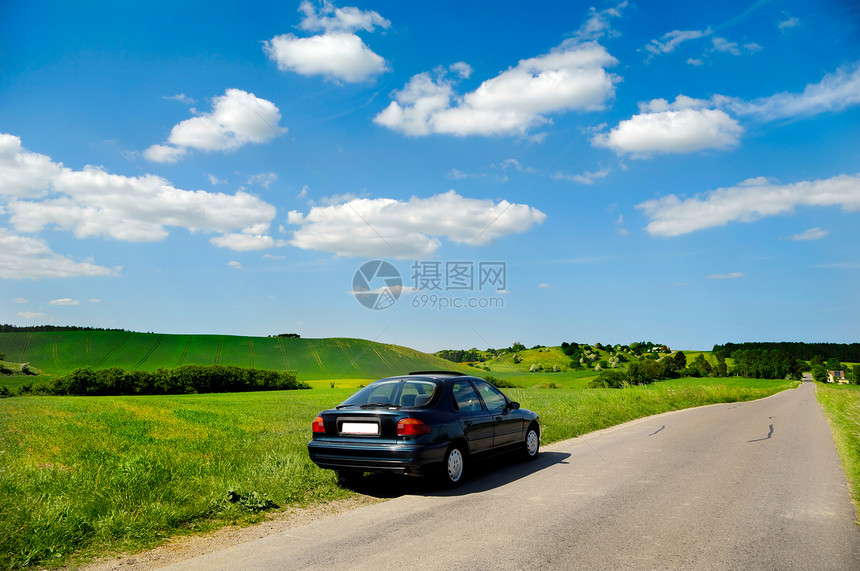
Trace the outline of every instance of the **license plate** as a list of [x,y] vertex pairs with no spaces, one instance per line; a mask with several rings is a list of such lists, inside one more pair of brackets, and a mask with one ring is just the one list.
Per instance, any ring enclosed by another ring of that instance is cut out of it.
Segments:
[[343,422],[341,429],[342,434],[373,435],[379,435],[379,423],[349,422]]

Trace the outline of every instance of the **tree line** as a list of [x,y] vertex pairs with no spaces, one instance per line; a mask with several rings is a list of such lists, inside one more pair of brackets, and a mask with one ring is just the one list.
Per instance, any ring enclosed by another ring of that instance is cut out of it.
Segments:
[[82,396],[154,395],[239,392],[305,389],[312,388],[307,383],[298,381],[294,371],[281,371],[253,369],[222,365],[184,365],[173,369],[162,369],[152,372],[135,370],[129,372],[117,367],[95,370],[89,367],[80,368],[36,385],[25,385],[21,387],[21,394],[73,395]]
[[842,362],[860,362],[860,343],[841,344],[837,343],[774,342],[746,342],[742,343],[730,343],[714,345],[713,350],[714,355],[721,355],[725,358],[733,358],[733,354],[739,350],[777,350],[786,353],[792,357],[804,361],[809,361],[818,356],[825,358],[835,358]]
[[72,326],[39,325],[27,326],[17,326],[9,324],[0,324],[0,333],[27,332],[51,332],[74,331],[105,331],[124,332],[127,330],[121,329],[116,329],[92,327]]

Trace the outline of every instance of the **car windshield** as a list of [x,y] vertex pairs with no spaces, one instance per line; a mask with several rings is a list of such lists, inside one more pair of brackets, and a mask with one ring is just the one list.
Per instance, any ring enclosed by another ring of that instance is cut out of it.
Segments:
[[360,390],[338,406],[337,409],[350,408],[419,408],[424,406],[431,400],[437,389],[437,382],[427,379],[384,379],[373,383]]

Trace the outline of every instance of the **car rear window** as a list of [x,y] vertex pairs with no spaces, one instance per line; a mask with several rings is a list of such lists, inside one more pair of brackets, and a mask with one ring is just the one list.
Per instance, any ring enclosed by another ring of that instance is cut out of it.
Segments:
[[414,379],[379,380],[362,389],[343,402],[338,408],[353,406],[386,406],[402,408],[420,408],[430,402],[437,389],[437,384],[434,380]]

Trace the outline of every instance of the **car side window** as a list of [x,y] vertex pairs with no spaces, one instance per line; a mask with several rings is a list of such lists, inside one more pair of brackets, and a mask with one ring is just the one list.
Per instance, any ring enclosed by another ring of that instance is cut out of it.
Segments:
[[482,382],[475,382],[476,386],[488,409],[492,413],[498,413],[503,411],[507,404],[507,400],[504,395],[489,383],[481,381]]
[[461,412],[473,412],[482,410],[481,402],[471,384],[467,381],[456,381],[452,387],[454,401]]

